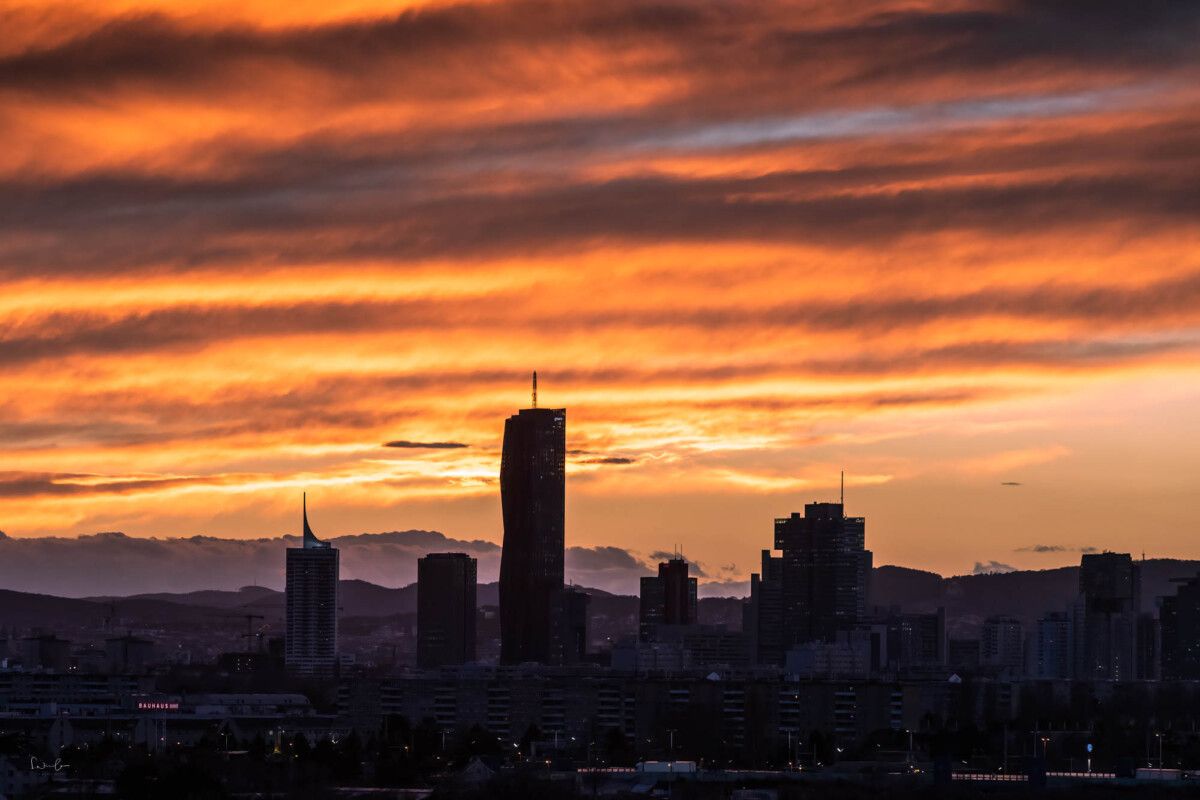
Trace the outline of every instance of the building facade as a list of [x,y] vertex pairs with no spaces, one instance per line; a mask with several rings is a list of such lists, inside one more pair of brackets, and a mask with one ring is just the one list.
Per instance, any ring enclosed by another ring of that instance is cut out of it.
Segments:
[[1080,596],[1075,608],[1074,628],[1075,632],[1074,677],[1082,679],[1123,681],[1136,678],[1137,650],[1137,622],[1140,609],[1140,571],[1129,554],[1106,552],[1082,555],[1080,571]]
[[462,553],[430,553],[418,560],[418,579],[417,662],[420,667],[428,668],[469,663],[475,660],[476,645],[477,581],[477,560]]
[[803,515],[796,513],[775,521],[775,549],[782,553],[783,581],[783,612],[789,645],[812,641],[832,641],[838,632],[854,628],[865,616],[872,555],[865,547],[865,519],[845,517],[842,503],[807,503]]
[[984,666],[1007,670],[1015,674],[1023,674],[1025,660],[1024,647],[1024,627],[1021,621],[1015,617],[999,615],[986,618],[982,629],[980,659]]
[[1163,679],[1200,680],[1200,575],[1181,582],[1175,595],[1164,597],[1160,600],[1161,668]]
[[1073,629],[1071,615],[1061,612],[1050,612],[1038,620],[1035,638],[1036,660],[1032,670],[1033,677],[1045,679],[1064,679],[1071,676],[1073,667]]
[[561,639],[563,606],[565,531],[565,409],[534,408],[521,410],[505,421],[500,480],[504,532],[499,584],[501,636],[501,662],[508,664],[531,662],[548,664],[561,663],[564,644]]
[[328,676],[335,672],[338,656],[339,551],[315,536],[308,523],[305,497],[303,515],[302,547],[286,549],[286,616],[285,665],[289,672],[302,675]]
[[689,576],[689,564],[683,557],[677,557],[659,564],[657,576],[643,577],[640,582],[639,615],[640,636],[644,641],[652,638],[657,627],[661,625],[689,625],[697,623],[698,594],[697,579]]

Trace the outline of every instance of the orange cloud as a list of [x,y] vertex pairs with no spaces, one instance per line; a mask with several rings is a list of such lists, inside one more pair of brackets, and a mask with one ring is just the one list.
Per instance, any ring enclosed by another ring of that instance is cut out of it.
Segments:
[[[421,527],[496,541],[500,533],[496,489],[501,419],[525,401],[528,371],[543,375],[543,402],[569,408],[569,539],[584,547],[685,541],[701,562],[749,564],[770,538],[770,518],[833,492],[842,468],[879,559],[962,572],[979,559],[964,531],[1005,541],[1014,495],[994,492],[997,475],[1032,473],[1020,495],[1060,537],[1119,547],[1121,509],[1174,504],[1173,480],[1192,471],[1177,446],[1199,430],[1200,235],[1197,10],[1186,5],[965,0],[941,4],[794,2],[731,4],[506,0],[187,3],[65,0],[0,9],[0,364],[1,527],[16,537],[121,530],[138,535],[255,537],[288,529],[299,489],[321,493],[334,533]],[[1192,511],[1157,526],[1147,549],[1184,550]],[[381,447],[386,442],[470,444],[466,447]],[[1121,475],[1131,453],[1142,454],[1137,476]],[[1039,495],[1039,481],[1054,482],[1058,505]]]

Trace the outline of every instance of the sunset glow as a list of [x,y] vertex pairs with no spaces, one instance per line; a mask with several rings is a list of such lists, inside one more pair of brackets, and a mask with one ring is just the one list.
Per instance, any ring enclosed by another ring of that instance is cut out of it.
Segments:
[[567,545],[622,547],[641,558],[679,542],[712,581],[743,581],[772,539],[771,521],[815,499],[835,499],[844,469],[847,513],[864,516],[875,561],[963,574],[982,558],[1028,569],[1078,562],[1080,547],[1130,550],[1131,533],[1151,556],[1196,556],[1200,412],[1200,30],[1184,5],[1020,0],[718,3],[563,2],[216,2],[0,0],[0,530],[15,538],[121,531],[130,536],[254,538],[297,532],[302,490],[323,536],[416,529],[500,542],[499,456],[504,417],[529,404],[529,373],[538,370],[540,405],[567,408]]

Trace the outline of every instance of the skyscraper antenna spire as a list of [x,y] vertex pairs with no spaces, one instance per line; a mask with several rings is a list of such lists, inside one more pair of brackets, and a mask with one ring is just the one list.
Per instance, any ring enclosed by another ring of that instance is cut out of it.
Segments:
[[839,501],[844,507],[844,469],[840,474],[840,497]]
[[328,543],[320,541],[315,535],[312,530],[307,519],[306,491],[302,495],[303,520],[302,543],[303,548],[324,548],[329,547]]
[[537,407],[537,373],[535,370],[532,375],[532,406],[535,410]]

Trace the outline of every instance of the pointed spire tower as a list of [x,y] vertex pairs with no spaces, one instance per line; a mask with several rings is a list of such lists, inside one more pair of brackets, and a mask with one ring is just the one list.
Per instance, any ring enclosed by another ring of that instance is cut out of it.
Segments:
[[286,612],[285,664],[290,674],[334,676],[338,659],[339,551],[329,543],[319,540],[312,531],[307,516],[307,494],[302,497],[302,542],[300,546],[287,548],[285,596]]
[[307,516],[306,497],[306,492],[302,496],[303,520],[303,549],[322,549],[329,548],[331,544],[322,541],[317,538],[310,527]]

